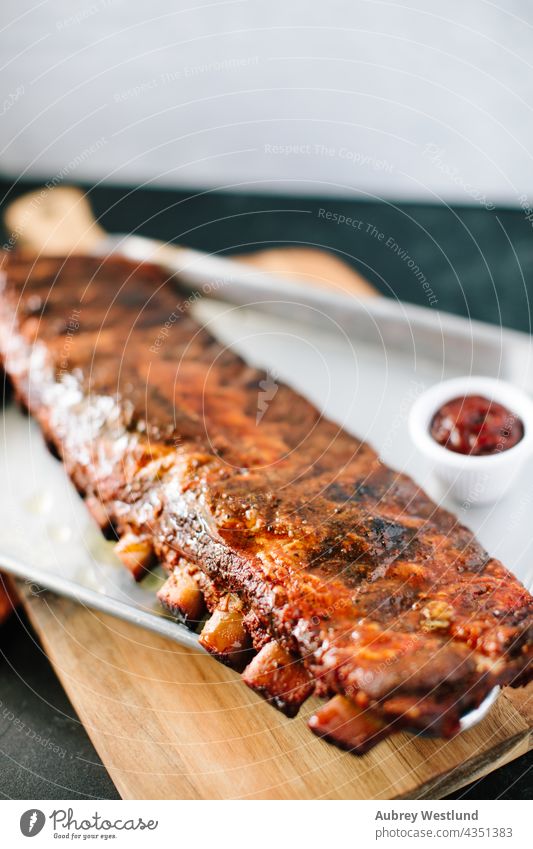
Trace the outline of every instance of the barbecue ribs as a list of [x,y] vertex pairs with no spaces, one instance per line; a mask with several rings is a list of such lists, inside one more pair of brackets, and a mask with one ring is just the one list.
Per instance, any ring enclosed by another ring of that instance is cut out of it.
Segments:
[[385,466],[370,446],[342,430],[289,387],[281,384],[260,417],[257,398],[266,376],[216,341],[193,317],[161,270],[112,258],[33,259],[15,254],[2,256],[0,295],[0,354],[18,399],[40,423],[47,443],[59,457],[101,528],[118,534],[117,552],[136,578],[159,561],[170,576],[158,596],[167,609],[191,626],[201,628],[200,642],[211,654],[242,672],[246,683],[291,717],[312,693],[330,699],[310,720],[312,731],[359,754],[393,731],[404,729],[448,737],[457,732],[461,715],[478,704],[496,684],[522,685],[531,678],[533,598],[499,562],[489,557],[472,535],[453,515],[438,507],[409,478]]

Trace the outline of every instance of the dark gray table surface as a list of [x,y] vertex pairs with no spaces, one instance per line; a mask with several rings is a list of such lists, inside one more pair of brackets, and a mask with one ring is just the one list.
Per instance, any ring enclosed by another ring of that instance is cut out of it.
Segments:
[[[437,300],[433,307],[530,332],[533,294],[533,225],[522,211],[368,202],[354,193],[354,200],[235,194],[213,191],[187,192],[101,187],[90,190],[90,202],[108,231],[137,232],[219,253],[242,252],[273,246],[298,244],[327,248],[363,272],[385,295],[429,306],[421,275],[427,279]],[[15,616],[0,632],[0,795],[6,798],[33,799],[119,798],[117,792],[24,616]],[[533,753],[500,769],[451,797],[469,799],[531,799],[532,791]],[[12,184],[0,181],[0,201],[3,205],[34,184]]]

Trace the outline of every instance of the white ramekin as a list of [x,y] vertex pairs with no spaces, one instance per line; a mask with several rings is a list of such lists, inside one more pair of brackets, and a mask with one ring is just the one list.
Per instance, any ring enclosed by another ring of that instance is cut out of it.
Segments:
[[[506,382],[488,377],[466,376],[448,380],[433,386],[421,394],[412,406],[409,416],[409,431],[414,444],[430,465],[432,471],[454,499],[468,505],[491,503],[497,501],[508,488],[523,466],[524,462],[533,452],[533,401],[520,389]],[[495,454],[481,456],[465,455],[454,452],[437,443],[430,434],[430,426],[433,416],[443,404],[455,398],[469,395],[480,395],[500,403],[521,419],[524,427],[524,437],[510,449]]]

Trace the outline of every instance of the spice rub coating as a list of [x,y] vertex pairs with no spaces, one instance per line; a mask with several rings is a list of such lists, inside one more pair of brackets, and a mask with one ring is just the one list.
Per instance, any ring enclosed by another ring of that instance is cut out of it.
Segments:
[[[321,727],[320,710],[310,724],[314,731],[350,749],[345,726],[354,727],[352,748],[360,752],[390,731],[406,728],[448,736],[458,731],[460,715],[478,704],[495,684],[525,684],[531,677],[533,599],[515,577],[483,550],[470,531],[435,503],[408,477],[384,465],[372,448],[328,419],[293,389],[281,383],[261,418],[258,414],[258,395],[266,376],[219,342],[194,320],[172,281],[158,268],[113,258],[32,258],[7,253],[2,259],[0,287],[0,356],[18,399],[29,409],[103,528],[109,524],[122,539],[124,558],[138,578],[155,559],[163,563],[173,581],[161,599],[177,613],[194,597],[194,616],[182,610],[182,618],[196,621],[205,607],[228,630],[230,613],[233,638],[217,651],[221,630],[211,626],[212,653],[240,668],[265,646],[257,690],[283,709],[279,688],[294,667],[294,693],[342,696],[342,712],[357,712],[344,725],[329,712]],[[358,716],[362,711],[375,734],[364,738]],[[269,698],[267,661],[277,658],[272,671],[273,691]],[[287,713],[295,714],[295,697],[287,698]],[[280,657],[287,657],[287,674],[280,672]],[[253,665],[244,680],[254,687]]]

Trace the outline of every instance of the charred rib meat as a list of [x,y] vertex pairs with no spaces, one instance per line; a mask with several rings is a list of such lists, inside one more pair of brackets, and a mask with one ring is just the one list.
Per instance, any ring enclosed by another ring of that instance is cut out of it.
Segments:
[[217,342],[192,316],[160,269],[109,258],[30,259],[15,254],[3,256],[0,301],[0,345],[2,361],[19,400],[30,410],[102,527],[109,526],[120,536],[119,554],[137,578],[156,559],[168,570],[169,580],[159,594],[163,603],[183,620],[195,624],[210,612],[201,634],[202,645],[225,662],[244,669],[246,683],[291,715],[312,692],[333,699],[310,720],[312,730],[344,747],[361,753],[393,730],[406,728],[449,737],[458,730],[461,714],[478,704],[495,684],[525,684],[531,677],[532,597],[499,562],[491,558],[454,516],[434,504],[409,478],[385,466],[371,448],[330,421],[288,386],[280,385],[262,417],[257,416],[258,390],[266,375]]

